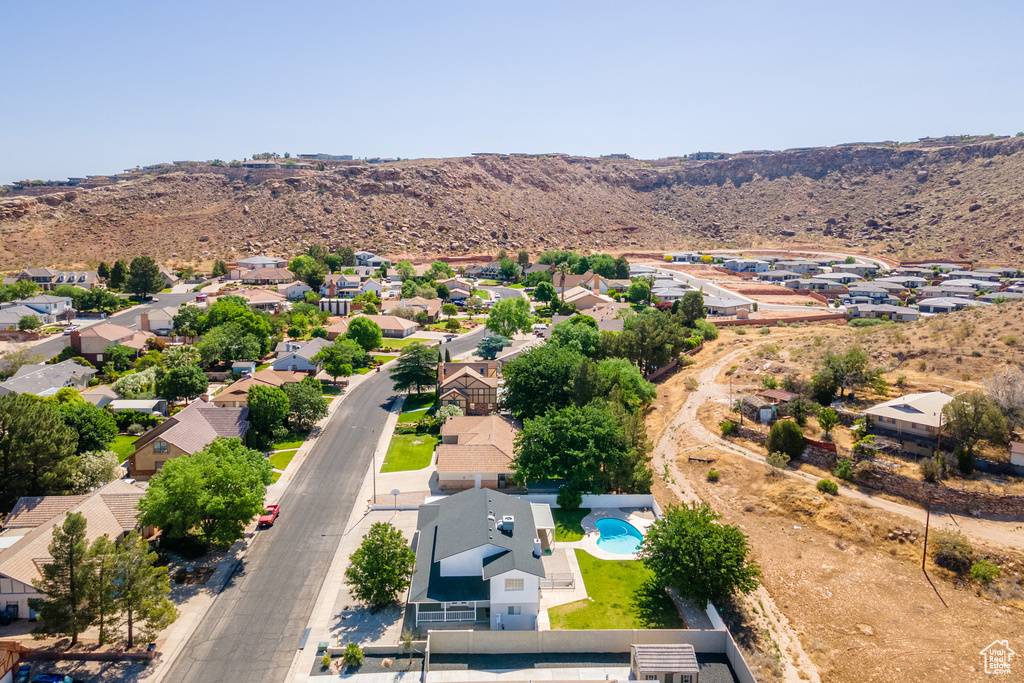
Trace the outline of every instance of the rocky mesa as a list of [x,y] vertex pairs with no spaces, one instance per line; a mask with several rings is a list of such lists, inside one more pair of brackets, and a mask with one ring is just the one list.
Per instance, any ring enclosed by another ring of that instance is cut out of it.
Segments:
[[480,155],[462,158],[350,164],[317,171],[269,171],[198,165],[91,189],[50,188],[33,195],[0,197],[0,261],[7,269],[31,265],[71,266],[145,254],[170,263],[200,262],[258,252],[295,253],[314,243],[355,245],[393,255],[444,256],[486,255],[500,248],[535,250],[560,246],[614,252],[711,248],[840,248],[902,258],[956,258],[988,263],[1012,260],[1024,243],[1024,137],[938,145],[920,143],[852,146],[737,155],[725,160],[703,161],[673,159],[654,161],[581,157]]

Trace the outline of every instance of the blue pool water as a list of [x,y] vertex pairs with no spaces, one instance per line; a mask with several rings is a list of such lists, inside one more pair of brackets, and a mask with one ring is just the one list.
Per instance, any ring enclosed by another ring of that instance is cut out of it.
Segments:
[[606,518],[597,520],[596,525],[600,533],[597,543],[598,547],[607,552],[615,554],[634,554],[642,542],[643,538],[641,533],[632,525],[619,519]]

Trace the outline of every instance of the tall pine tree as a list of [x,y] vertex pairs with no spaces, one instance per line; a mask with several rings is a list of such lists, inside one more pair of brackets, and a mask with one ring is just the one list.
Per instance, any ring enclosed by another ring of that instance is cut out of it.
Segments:
[[40,625],[36,629],[36,633],[70,636],[72,645],[77,644],[79,634],[85,631],[93,621],[92,605],[89,599],[90,590],[94,575],[95,561],[90,553],[86,538],[86,519],[79,513],[69,513],[61,527],[54,527],[52,541],[48,549],[53,560],[42,567],[42,580],[33,580],[34,588],[47,597],[29,599],[29,606],[38,613]]

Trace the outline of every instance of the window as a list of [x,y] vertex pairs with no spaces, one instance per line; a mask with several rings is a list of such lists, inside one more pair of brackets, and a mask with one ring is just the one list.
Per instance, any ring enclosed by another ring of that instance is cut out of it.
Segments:
[[166,453],[168,449],[167,446],[167,442],[161,441],[155,441],[153,445],[153,451],[156,453]]
[[521,606],[515,605],[517,606],[508,606],[508,615],[512,616],[521,615]]
[[659,680],[659,676],[656,674],[647,674],[644,680],[650,681],[654,681]]
[[505,592],[519,591],[523,591],[525,590],[523,578],[507,578],[505,581]]

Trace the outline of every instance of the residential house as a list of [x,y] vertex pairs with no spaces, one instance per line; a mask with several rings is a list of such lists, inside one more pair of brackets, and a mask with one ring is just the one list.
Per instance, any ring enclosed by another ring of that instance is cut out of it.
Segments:
[[734,258],[728,258],[723,261],[722,267],[733,272],[743,272],[758,273],[767,272],[771,265],[768,261],[742,257],[736,257]]
[[929,279],[934,278],[934,273],[931,269],[914,266],[902,266],[895,268],[892,272],[902,275],[912,275]]
[[686,643],[673,643],[671,644],[631,644],[630,664],[631,678],[637,681],[655,681],[659,683],[699,683],[700,665],[693,645]]
[[823,279],[817,277],[807,278],[796,280],[787,280],[784,284],[785,287],[792,289],[799,289],[815,291],[832,291],[836,292],[844,289],[844,284],[827,279]]
[[84,400],[100,407],[105,407],[113,401],[118,399],[119,395],[114,391],[110,385],[99,385],[80,392]]
[[919,311],[915,308],[885,304],[855,304],[846,308],[852,318],[886,319],[896,321],[915,321],[919,319]]
[[694,252],[671,252],[664,255],[665,260],[671,260],[671,262],[682,263],[697,263],[701,261],[701,254]]
[[21,300],[17,303],[23,306],[36,310],[39,314],[56,317],[65,312],[73,310],[73,303],[71,298],[51,295],[39,295]]
[[16,618],[35,619],[35,612],[29,607],[28,600],[44,597],[33,587],[33,581],[42,580],[42,567],[52,559],[49,553],[53,529],[63,524],[67,513],[81,514],[86,520],[86,541],[90,543],[102,535],[119,542],[130,531],[139,528],[136,518],[138,501],[146,494],[143,489],[124,480],[116,480],[84,495],[21,497],[0,528],[0,605]]
[[285,268],[258,268],[243,273],[240,278],[243,284],[258,285],[271,285],[286,284],[294,281],[295,277],[293,273]]
[[166,287],[172,287],[179,282],[178,276],[171,270],[162,264],[158,264],[158,268],[160,275],[164,282]]
[[561,298],[562,302],[568,305],[575,305],[577,310],[591,308],[603,304],[614,302],[611,297],[597,293],[589,289],[577,286],[565,291]]
[[5,302],[0,305],[0,330],[18,330],[21,319],[27,316],[34,316],[39,319],[42,324],[50,324],[55,322],[55,316],[39,312],[38,310],[12,302]]
[[952,281],[970,279],[983,281],[991,283],[1000,280],[1003,276],[1001,272],[989,270],[975,271],[960,270],[949,272],[947,276],[947,281]]
[[491,261],[482,265],[474,264],[465,268],[464,275],[472,277],[489,279],[500,278],[500,261]]
[[743,310],[749,313],[752,304],[748,301],[725,297],[704,296],[704,306],[709,316],[732,316]]
[[441,623],[463,622],[467,626],[479,624],[493,630],[531,630],[536,628],[540,597],[540,582],[546,575],[542,556],[552,543],[553,524],[550,506],[526,501],[489,489],[471,489],[421,505],[417,522],[416,562],[408,600],[414,608],[415,627]]
[[435,323],[441,313],[441,308],[443,303],[440,298],[428,299],[421,297],[411,297],[413,298],[387,301],[382,304],[382,312],[386,313],[399,306],[410,308],[417,312],[423,312],[427,314],[427,320],[428,324]]
[[814,279],[825,280],[838,283],[843,285],[847,285],[864,279],[860,276],[852,273],[833,272],[817,274]]
[[332,342],[347,333],[349,324],[351,318],[343,317],[339,318],[329,318],[329,323],[326,329],[328,333],[327,339]]
[[296,280],[288,283],[278,285],[277,292],[285,296],[288,301],[301,301],[305,299],[305,294],[313,290],[304,282]]
[[382,283],[379,279],[371,278],[361,283],[358,294],[367,294],[372,292],[374,294],[379,298],[384,298],[384,287]]
[[962,286],[958,284],[948,284],[944,283],[939,285],[925,286],[918,288],[917,293],[921,298],[941,297],[973,299],[975,293],[974,289],[968,286]]
[[449,375],[439,384],[440,405],[458,405],[462,410],[464,415],[486,415],[497,410],[498,376],[485,376],[468,366],[464,366],[455,372]]
[[139,320],[139,326],[141,330],[151,332],[159,336],[166,336],[172,334],[174,329],[174,317],[180,313],[181,309],[172,306],[168,306],[141,313]]
[[842,272],[855,274],[863,277],[876,274],[881,270],[879,265],[872,263],[854,263],[850,264],[842,263],[837,263],[832,266],[832,272]]
[[864,414],[870,417],[872,433],[895,439],[900,442],[904,449],[923,455],[929,454],[931,449],[935,447],[942,424],[942,409],[954,398],[941,392],[929,392],[925,393],[912,393],[879,404],[865,410]]
[[466,360],[460,361],[438,362],[438,384],[440,385],[448,378],[464,368],[470,368],[482,376],[487,377],[498,377],[500,373],[500,362],[493,360],[489,360],[475,361]]
[[81,391],[87,388],[89,381],[96,375],[96,370],[79,364],[73,360],[69,359],[55,364],[25,364],[10,378],[0,383],[0,395],[12,393],[33,394],[39,396],[52,396],[63,387],[71,387]]
[[875,284],[892,283],[897,284],[910,289],[914,289],[928,285],[928,283],[931,281],[925,278],[907,274],[901,274],[874,279]]
[[129,457],[129,475],[133,477],[151,476],[157,473],[168,460],[202,450],[218,437],[233,438],[244,438],[249,427],[247,407],[221,407],[202,400],[196,400],[141,436],[134,444],[135,452]]
[[629,264],[629,278],[635,278],[641,276],[650,275],[657,272],[653,267],[636,264]]
[[114,399],[105,405],[112,413],[128,410],[157,415],[167,415],[167,399],[155,398],[153,399]]
[[787,270],[802,274],[815,274],[821,272],[821,267],[819,263],[815,261],[806,259],[795,259],[793,260],[781,260],[775,262],[774,267],[777,270]]
[[990,305],[982,301],[976,301],[969,299],[957,297],[952,298],[948,297],[937,297],[924,299],[918,302],[918,307],[921,313],[947,313],[960,310],[966,307]]
[[154,337],[152,333],[144,331],[135,331],[123,326],[105,322],[81,329],[72,331],[70,337],[70,344],[75,350],[77,355],[83,357],[95,366],[101,368],[105,361],[103,355],[106,348],[115,345],[125,346],[134,350],[136,357],[145,346],[147,340]]
[[973,271],[976,275],[984,273],[986,274],[991,273],[997,274],[1001,278],[1014,278],[1021,270],[1015,267],[989,267],[991,268],[980,269]]
[[274,257],[262,256],[254,256],[236,260],[235,264],[236,268],[240,273],[256,269],[270,268],[271,269],[283,269],[287,267],[288,263],[286,259]]
[[891,291],[887,288],[874,283],[859,283],[851,285],[847,289],[849,298],[854,299],[866,299],[875,302],[880,303],[888,301],[893,298]]
[[1010,460],[1012,465],[1020,468],[1024,468],[1024,443],[1016,441],[1012,441],[1010,444]]
[[56,287],[62,285],[69,285],[76,286],[86,289],[90,289],[100,283],[100,279],[96,271],[59,271],[48,268],[29,268],[24,270],[17,276],[17,280],[30,280],[38,284],[43,291],[51,291]]
[[369,259],[374,258],[376,255],[372,252],[367,251],[363,250],[355,251],[356,262],[357,266],[367,266]]
[[344,273],[328,274],[320,288],[320,292],[322,296],[330,298],[342,297],[351,298],[362,292],[360,288],[362,280],[358,274],[351,273],[347,274]]
[[668,287],[657,287],[652,290],[652,294],[661,302],[668,302],[670,303],[681,300],[689,291],[696,291],[691,287],[683,283],[681,283]]
[[55,269],[45,268],[27,268],[20,272],[17,277],[18,280],[29,280],[38,284],[43,291],[53,290],[52,282],[60,272]]
[[271,368],[278,370],[305,372],[314,374],[320,370],[320,364],[311,359],[324,348],[332,344],[329,340],[321,338],[315,338],[308,341],[286,341],[279,343],[277,351],[277,358],[271,362]]
[[449,291],[449,300],[453,302],[462,302],[472,296],[473,284],[461,278],[451,278],[437,281],[437,284],[445,284]]
[[451,417],[440,427],[441,440],[436,449],[437,482],[442,491],[476,488],[504,489],[509,485],[513,473],[514,443],[517,428],[509,418],[496,415],[481,416],[461,416]]
[[255,386],[263,386],[279,388],[287,384],[299,382],[309,376],[307,372],[291,371],[284,371],[269,368],[255,372],[249,377],[239,380],[228,386],[210,400],[212,404],[221,407],[239,408],[247,405],[248,390]]
[[802,278],[802,274],[787,270],[770,270],[759,275],[759,279],[766,282],[785,282],[789,280],[798,280]]
[[1001,300],[1014,301],[1024,298],[1024,292],[1006,291],[998,291],[985,294],[978,297],[978,301],[983,301],[989,303],[994,303]]
[[[278,312],[286,307],[286,299],[285,295],[268,289],[258,288],[242,288],[244,289],[222,290],[221,296],[229,295],[238,296],[246,300],[250,308],[256,311],[262,311],[273,314]],[[220,297],[217,297],[209,301],[212,303]]]
[[371,320],[379,325],[385,338],[406,338],[416,332],[419,327],[417,323],[406,319],[391,315],[365,315],[367,319]]
[[231,367],[231,373],[245,376],[255,374],[258,362],[249,360],[233,361]]

